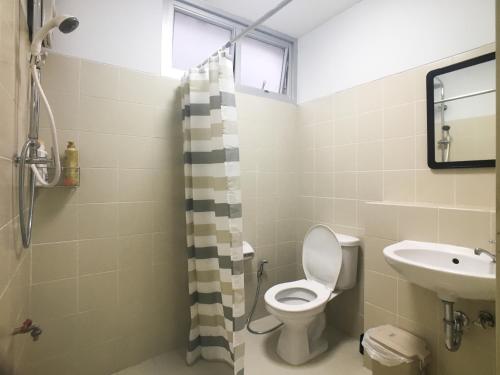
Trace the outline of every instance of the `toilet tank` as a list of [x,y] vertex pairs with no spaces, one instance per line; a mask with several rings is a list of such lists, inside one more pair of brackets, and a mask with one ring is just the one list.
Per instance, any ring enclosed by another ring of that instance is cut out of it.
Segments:
[[345,290],[353,288],[356,284],[357,278],[358,256],[360,241],[358,238],[352,236],[336,233],[335,234],[342,248],[342,263],[340,272],[336,287],[337,290]]

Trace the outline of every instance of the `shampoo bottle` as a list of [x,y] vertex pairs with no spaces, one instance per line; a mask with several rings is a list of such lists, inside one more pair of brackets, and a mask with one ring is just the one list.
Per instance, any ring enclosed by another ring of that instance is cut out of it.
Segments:
[[73,141],[69,141],[66,148],[63,161],[63,186],[79,186],[79,178],[78,163],[79,165],[78,156],[78,151]]

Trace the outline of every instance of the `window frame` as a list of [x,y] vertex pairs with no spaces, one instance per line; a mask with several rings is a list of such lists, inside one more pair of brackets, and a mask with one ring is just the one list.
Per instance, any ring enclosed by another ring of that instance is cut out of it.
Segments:
[[[240,18],[204,4],[200,4],[194,0],[165,0],[165,5],[162,44],[162,74],[180,77],[185,72],[173,67],[173,55],[174,17],[177,12],[199,19],[203,21],[232,31],[231,36],[234,37],[250,24],[247,20]],[[245,36],[267,44],[284,49],[285,55],[283,62],[283,68],[288,64],[289,69],[282,69],[281,86],[286,82],[286,93],[276,93],[241,84],[241,47],[238,41],[229,49],[233,59],[236,91],[240,92],[295,103],[296,99],[297,46],[296,39],[263,26],[260,26]]]

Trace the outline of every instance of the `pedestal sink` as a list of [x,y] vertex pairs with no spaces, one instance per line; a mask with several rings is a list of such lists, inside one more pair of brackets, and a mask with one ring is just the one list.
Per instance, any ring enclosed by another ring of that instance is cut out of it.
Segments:
[[[391,266],[409,281],[424,288],[435,291],[443,303],[444,315],[445,346],[450,351],[456,351],[460,348],[464,329],[469,323],[469,319],[466,314],[460,311],[454,311],[454,304],[458,298],[481,300],[495,300],[496,282],[496,264],[488,254],[475,254],[474,249],[450,245],[405,240],[384,248],[384,256],[387,262]],[[495,327],[495,320],[493,314],[486,311],[479,311],[479,317],[476,321],[485,328]]]
[[454,302],[459,298],[485,300],[495,300],[496,265],[487,254],[475,255],[473,249],[451,245],[413,241],[406,240],[387,247],[383,251],[386,261],[409,281],[420,286],[437,292],[439,299]]

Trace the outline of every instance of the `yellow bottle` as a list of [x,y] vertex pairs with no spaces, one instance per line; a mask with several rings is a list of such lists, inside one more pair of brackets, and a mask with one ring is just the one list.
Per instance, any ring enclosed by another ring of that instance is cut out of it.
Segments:
[[79,162],[78,151],[74,142],[69,140],[64,156],[63,165],[63,186],[79,186],[79,175],[78,166]]

